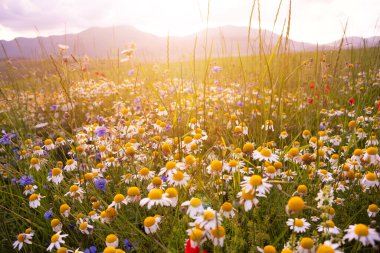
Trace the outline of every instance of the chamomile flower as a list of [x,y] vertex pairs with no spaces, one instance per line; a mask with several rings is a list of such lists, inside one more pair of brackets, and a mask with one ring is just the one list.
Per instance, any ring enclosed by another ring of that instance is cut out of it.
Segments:
[[169,174],[168,179],[168,184],[171,185],[181,187],[185,187],[190,179],[190,177],[186,172],[178,171],[175,173],[173,173]]
[[167,175],[178,172],[176,171],[178,170],[183,170],[185,165],[184,163],[177,163],[174,161],[168,161],[165,165],[165,167],[162,167],[159,173],[159,176],[163,175]]
[[262,248],[258,247],[257,246],[257,250],[262,253],[275,253],[277,252],[275,247],[271,245],[267,245]]
[[81,203],[82,203],[83,196],[84,194],[84,190],[79,186],[75,184],[71,186],[70,185],[69,191],[63,196],[65,196],[69,195],[71,198],[76,199]]
[[119,244],[119,240],[117,236],[114,234],[108,234],[106,238],[106,243],[107,247],[113,247],[117,248]]
[[60,245],[65,243],[66,242],[62,239],[68,236],[68,234],[62,234],[61,236],[61,231],[55,234],[51,237],[51,242],[47,249],[47,251],[52,251],[53,248],[59,249],[62,246]]
[[189,235],[190,243],[192,248],[195,248],[202,244],[206,239],[205,236],[205,232],[201,229],[199,227],[195,227],[187,230],[187,234]]
[[79,229],[83,234],[87,234],[88,235],[92,232],[94,227],[87,222],[89,221],[83,220],[81,217],[79,220],[80,224],[79,222]]
[[244,209],[246,212],[252,209],[253,206],[258,206],[256,205],[260,202],[259,201],[256,197],[256,195],[254,191],[247,191],[244,187],[241,192],[238,193],[237,197],[240,198],[240,204],[244,205]]
[[243,168],[245,165],[246,164],[242,161],[239,161],[234,159],[230,159],[228,163],[224,164],[224,170],[228,172],[229,173],[233,173],[239,171],[239,169]]
[[151,216],[145,218],[144,223],[144,229],[147,234],[155,233],[159,228],[159,226],[158,225],[161,220],[161,216],[157,215],[153,217]]
[[138,172],[138,174],[134,176],[136,178],[142,180],[140,181],[145,180],[149,180],[153,178],[155,174],[154,172],[149,170],[148,168],[144,167],[145,168],[141,168]]
[[289,200],[286,207],[286,212],[288,215],[292,214],[296,214],[300,212],[305,208],[305,204],[302,198],[298,196],[294,196],[289,199]]
[[217,160],[213,160],[210,165],[206,168],[208,173],[214,175],[220,175],[222,173],[223,167],[223,163],[221,161]]
[[66,161],[66,164],[64,168],[63,169],[63,170],[68,172],[76,170],[77,166],[77,161],[74,160],[74,159],[70,159]]
[[370,245],[374,246],[376,245],[376,241],[380,241],[380,236],[378,232],[377,233],[375,229],[371,228],[364,224],[357,224],[353,225],[350,225],[348,229],[345,229],[346,233],[343,238],[343,240],[346,240],[351,241],[355,239],[355,240],[359,240],[364,246]]
[[60,220],[55,218],[56,219],[52,219],[50,223],[53,231],[57,233],[61,231],[62,231],[62,227],[63,225]]
[[376,147],[371,147],[367,148],[365,153],[363,157],[363,160],[370,164],[376,165],[380,165],[380,157],[378,153],[378,148]]
[[310,253],[315,252],[315,243],[313,239],[309,237],[303,237],[298,243],[298,251],[296,252],[303,253]]
[[213,228],[208,235],[208,236],[212,241],[214,245],[215,246],[219,246],[223,247],[225,237],[226,231],[225,233],[225,228],[222,226],[218,226],[214,228]]
[[307,220],[304,218],[299,219],[297,218],[294,219],[288,219],[288,221],[286,223],[290,228],[292,230],[296,233],[303,233],[310,228],[310,223],[306,221]]
[[272,152],[270,149],[266,148],[261,148],[261,150],[255,150],[252,155],[253,159],[261,161],[267,161],[273,163],[273,162],[277,162],[279,158],[279,156],[273,153]]
[[31,157],[30,164],[30,168],[35,168],[38,172],[41,168],[41,160],[35,157],[33,157],[32,159]]
[[202,202],[199,198],[195,198],[193,197],[190,201],[186,201],[180,206],[189,206],[187,210],[187,214],[192,218],[196,218],[199,215],[203,213],[204,209],[202,203]]
[[141,200],[141,196],[140,189],[137,187],[130,187],[129,189],[128,187],[126,201],[129,203],[135,203],[140,201]]
[[42,197],[43,199],[43,196],[42,195],[33,193],[29,197],[29,206],[32,208],[38,208],[40,205],[40,201]]
[[62,170],[59,168],[53,168],[51,172],[51,176],[48,176],[48,181],[52,181],[54,183],[58,185],[62,181],[64,177],[63,176]]
[[114,196],[114,201],[107,207],[114,207],[116,210],[121,208],[122,203],[123,204],[127,205],[128,203],[128,202],[124,195],[119,193]]
[[32,244],[32,243],[31,239],[33,238],[33,234],[27,233],[22,233],[17,236],[17,240],[13,243],[13,248],[18,250],[20,251],[24,244]]
[[215,227],[216,227],[217,224],[221,224],[222,220],[222,218],[221,216],[217,214],[217,212],[209,207],[200,214],[202,215],[197,216],[194,222],[195,224],[199,224],[199,227],[203,229],[209,230]]
[[25,195],[29,195],[34,193],[37,188],[38,188],[37,185],[25,185],[23,194]]
[[224,202],[221,207],[219,211],[220,214],[227,218],[231,218],[235,216],[236,209],[232,207],[234,206],[229,202]]
[[68,204],[62,204],[60,207],[60,213],[62,216],[67,218],[69,216],[71,208]]
[[272,186],[271,184],[265,182],[269,179],[268,178],[264,178],[264,179],[259,175],[254,175],[250,177],[244,177],[244,181],[241,184],[241,186],[246,190],[244,191],[249,192],[253,191],[258,196],[266,196],[267,192],[268,194]]
[[343,253],[343,251],[338,250],[339,246],[339,244],[337,243],[333,243],[330,241],[325,241],[325,242],[317,247],[316,253]]
[[317,231],[329,234],[333,234],[335,235],[340,233],[340,229],[338,227],[337,228],[335,224],[332,220],[328,220],[324,222],[317,226]]
[[178,191],[174,188],[170,187],[165,190],[165,194],[164,194],[171,202],[171,206],[174,207],[177,205],[178,199]]
[[374,204],[370,204],[372,205],[369,205],[367,210],[368,216],[373,218],[376,217],[377,214],[380,210],[378,206],[379,205]]
[[367,173],[363,178],[361,181],[361,184],[367,189],[371,188],[372,187],[378,187],[379,185],[379,181],[376,174],[371,172],[367,172]]
[[143,206],[147,204],[147,208],[148,210],[153,206],[158,206],[156,205],[165,206],[170,206],[171,204],[171,200],[166,197],[161,189],[152,189],[149,193],[147,198],[145,198],[141,199],[140,204],[140,206]]
[[50,151],[48,150],[53,150],[55,147],[54,143],[51,139],[47,139],[44,141],[44,146],[42,147],[46,149],[44,150]]

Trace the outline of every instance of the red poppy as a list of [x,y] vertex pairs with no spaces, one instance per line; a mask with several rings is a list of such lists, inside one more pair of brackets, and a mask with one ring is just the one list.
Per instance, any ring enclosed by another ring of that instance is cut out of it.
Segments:
[[313,99],[309,98],[308,101],[309,104],[313,104]]
[[328,93],[331,91],[331,88],[329,84],[326,84],[325,88],[325,92]]
[[350,104],[351,105],[355,103],[355,100],[352,96],[348,101]]
[[[199,247],[198,246],[194,248],[192,246],[191,248],[191,243],[189,238],[186,243],[185,252],[186,253],[199,253],[200,251]],[[204,250],[203,253],[208,253],[208,252]]]
[[310,84],[310,89],[314,89],[315,88],[315,84],[313,83]]

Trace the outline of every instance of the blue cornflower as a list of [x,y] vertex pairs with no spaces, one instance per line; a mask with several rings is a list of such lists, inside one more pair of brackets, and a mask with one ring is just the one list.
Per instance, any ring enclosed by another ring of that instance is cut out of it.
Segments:
[[86,248],[84,252],[85,253],[96,253],[97,252],[97,248],[94,246],[89,247],[91,248]]
[[11,139],[15,137],[17,135],[13,134],[9,134],[5,132],[7,131],[3,130],[2,129],[2,133],[3,135],[1,139],[0,137],[0,143],[4,145],[7,145],[11,143]]
[[106,127],[102,126],[101,127],[97,127],[95,131],[95,134],[99,137],[104,137],[106,135],[107,131]]
[[53,111],[57,111],[58,109],[58,105],[52,105],[51,107],[50,105],[50,110]]
[[218,66],[213,66],[212,68],[212,72],[217,73],[221,72],[222,71],[222,67]]
[[134,74],[134,69],[132,69],[128,71],[128,76],[130,76]]
[[96,187],[104,192],[105,192],[105,190],[107,182],[104,178],[100,178],[102,179],[99,179],[95,181],[95,185]]
[[19,185],[23,186],[30,185],[34,184],[34,180],[32,175],[27,175],[29,176],[22,176],[20,180],[18,181]]
[[133,249],[133,247],[129,240],[128,239],[124,239],[124,241],[123,241],[127,251],[129,251]]
[[53,212],[51,209],[47,211],[44,213],[44,218],[47,219],[52,219],[53,217]]

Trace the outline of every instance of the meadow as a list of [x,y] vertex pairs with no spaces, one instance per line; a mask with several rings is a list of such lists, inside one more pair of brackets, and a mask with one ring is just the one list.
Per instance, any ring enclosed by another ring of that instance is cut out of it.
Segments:
[[7,252],[183,252],[379,252],[380,158],[379,154],[380,122],[380,48],[342,49],[296,53],[280,50],[278,43],[273,50],[250,56],[195,59],[184,61],[156,63],[143,63],[132,57],[129,61],[76,58],[61,47],[56,55],[35,61],[23,60],[1,62],[0,99],[0,252]]

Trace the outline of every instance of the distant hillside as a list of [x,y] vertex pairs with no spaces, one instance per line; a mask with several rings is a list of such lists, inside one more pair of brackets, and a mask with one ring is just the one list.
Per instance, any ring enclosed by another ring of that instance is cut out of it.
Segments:
[[[91,57],[104,58],[116,58],[119,52],[124,49],[131,43],[135,43],[137,48],[135,56],[143,61],[158,61],[165,60],[167,56],[167,47],[168,39],[164,37],[160,37],[140,31],[130,26],[116,26],[118,27],[96,28],[91,28],[76,34],[71,34],[55,36],[31,38],[20,38],[10,41],[0,41],[4,49],[0,49],[0,59],[9,58],[42,58],[59,53],[57,44],[64,44],[69,46],[69,53],[78,56],[87,55]],[[226,26],[218,28],[209,28],[207,32],[207,38],[208,50],[212,46],[212,56],[237,56],[240,50],[240,55],[252,54],[258,52],[259,45],[258,34],[258,30],[251,30],[250,43],[248,48],[248,27],[243,27]],[[169,37],[169,48],[170,52],[169,56],[172,60],[187,59],[193,53],[195,47],[195,53],[197,58],[203,57],[204,53],[206,38],[206,29],[195,34],[183,37]],[[344,47],[371,47],[379,45],[380,37],[373,37],[364,40],[358,37],[350,37],[345,39]],[[264,46],[267,50],[271,50],[279,38],[278,34],[263,30],[262,34]],[[309,51],[315,49],[317,45],[289,40],[290,51]],[[322,49],[332,49],[338,47],[340,41],[336,41],[325,45],[318,45]],[[281,46],[284,46],[284,38]]]

